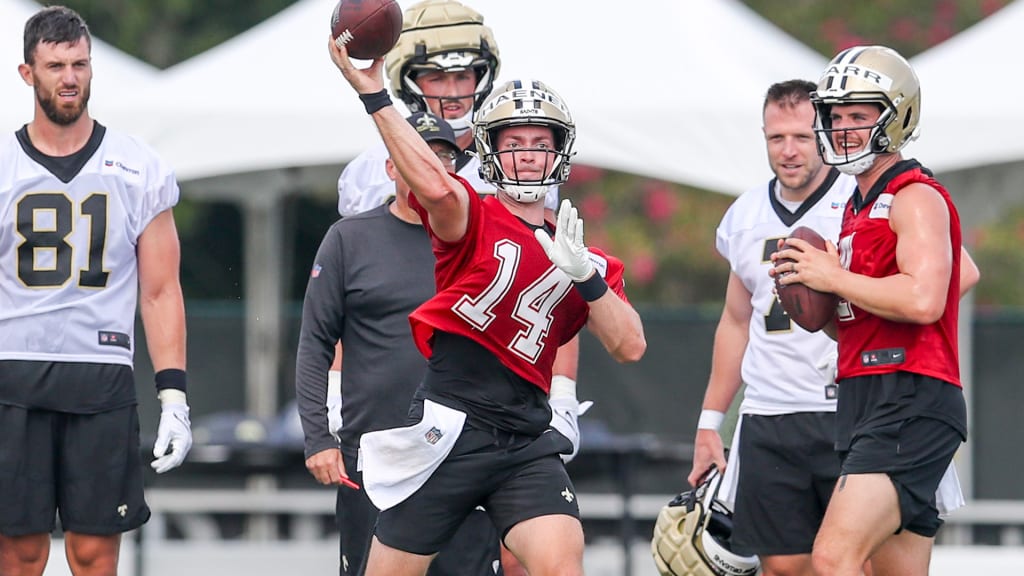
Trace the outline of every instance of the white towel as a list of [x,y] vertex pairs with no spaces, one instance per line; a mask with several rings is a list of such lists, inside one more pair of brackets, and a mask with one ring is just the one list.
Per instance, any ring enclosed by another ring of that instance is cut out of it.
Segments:
[[940,515],[947,515],[961,507],[965,504],[954,460],[951,461],[936,491],[936,505]]
[[406,427],[383,430],[364,434],[360,439],[359,466],[363,473],[363,487],[371,501],[379,510],[385,510],[402,502],[419,489],[429,478],[451,451],[462,430],[466,417],[465,413],[442,405],[427,399],[424,403],[423,417],[419,423]]
[[740,432],[742,428],[742,414],[735,427],[724,476],[721,481],[718,498],[722,502],[731,510],[735,510],[735,495],[737,490],[740,464],[739,451],[739,444]]

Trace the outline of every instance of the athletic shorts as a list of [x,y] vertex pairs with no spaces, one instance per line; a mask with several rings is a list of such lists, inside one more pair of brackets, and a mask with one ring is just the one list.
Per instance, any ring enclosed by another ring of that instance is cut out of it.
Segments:
[[140,449],[138,416],[135,405],[95,414],[72,414],[0,405],[0,533],[11,536],[53,532],[58,512],[63,530],[85,534],[108,535],[125,532],[139,527],[149,519],[151,513],[143,497],[143,476]]
[[[500,565],[500,546],[497,531],[484,510],[476,509],[470,513],[449,542],[444,545],[428,570],[427,576],[501,576],[502,571],[495,572],[495,566]],[[341,487],[338,492],[337,507],[337,517],[340,536],[341,576],[362,576],[365,572],[365,565],[378,512],[363,490],[357,490]],[[356,458],[345,455],[346,469],[351,479],[362,486],[362,474],[356,470]]]
[[960,388],[933,378],[904,372],[867,376],[843,380],[840,384],[837,418],[837,443],[842,461],[841,474],[885,473],[890,477],[897,491],[901,520],[897,533],[905,529],[925,537],[934,537],[942,523],[935,502],[935,492],[956,451],[965,439],[966,408]]
[[380,514],[375,535],[386,545],[415,554],[428,555],[437,552],[452,536],[466,517],[480,505],[484,508],[502,538],[519,522],[544,515],[563,514],[579,519],[579,510],[575,491],[558,453],[564,446],[564,437],[551,431],[535,438],[519,436],[496,430],[483,430],[466,425],[449,455],[422,487],[406,500]]
[[835,430],[835,414],[830,412],[812,412],[769,416],[747,415],[742,416],[738,453],[740,466],[735,502],[732,543],[735,552],[746,555],[786,555],[811,553],[814,541],[839,474],[840,460],[834,448]]

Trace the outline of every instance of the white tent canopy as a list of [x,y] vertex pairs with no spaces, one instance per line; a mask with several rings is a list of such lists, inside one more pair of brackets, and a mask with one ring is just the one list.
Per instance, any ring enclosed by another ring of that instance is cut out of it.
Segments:
[[[503,62],[502,78],[525,74],[548,82],[567,99],[578,123],[578,162],[676,181],[736,194],[768,174],[760,131],[760,105],[769,84],[794,77],[816,77],[825,60],[734,0],[635,0],[626,11],[612,11],[593,4],[544,0],[467,0],[494,30]],[[160,109],[160,122],[143,126],[146,138],[175,168],[187,193],[205,197],[232,197],[241,200],[245,216],[246,248],[246,265],[246,300],[255,312],[246,316],[247,404],[251,414],[270,415],[276,411],[276,379],[280,369],[281,303],[280,272],[287,264],[280,250],[286,234],[280,214],[281,197],[307,183],[332,185],[342,165],[379,140],[372,122],[328,56],[329,17],[336,0],[302,0],[243,34],[166,71],[156,88],[140,96],[136,118],[146,118],[144,109]],[[635,44],[616,46],[623,38]]]
[[1024,2],[1016,1],[969,29],[911,59],[922,85],[922,137],[909,148],[912,154],[938,171],[950,171],[987,165],[1024,160],[1024,140],[1016,136],[1024,130],[1024,110],[1015,99],[1024,92],[1024,78],[1014,68],[1015,58],[1024,52]]
[[[18,72],[18,65],[23,63],[23,35],[25,22],[42,7],[31,0],[0,0],[0,89],[4,96],[4,105],[0,110],[0,131],[16,130],[32,119],[34,101],[31,88],[24,83]],[[94,75],[90,113],[104,123],[107,115],[116,116],[119,102],[126,87],[136,88],[153,82],[158,75],[159,70],[93,37],[92,52]]]
[[[736,194],[768,174],[760,131],[760,107],[765,89],[773,82],[798,77],[815,78],[826,63],[823,57],[796,41],[734,0],[636,0],[628,11],[588,8],[584,18],[580,3],[543,0],[465,0],[481,12],[496,34],[503,59],[501,78],[527,76],[545,80],[565,97],[578,121],[578,161]],[[327,55],[329,13],[335,0],[302,0],[254,29],[166,71],[156,93],[140,101],[150,107],[160,100],[166,121],[147,137],[186,180],[280,168],[329,165],[337,169],[378,139],[372,123]]]
[[1024,2],[1016,1],[949,40],[911,59],[922,85],[922,137],[907,148],[907,153],[936,171],[957,200],[962,219],[967,228],[981,225],[1004,214],[1008,206],[1024,203],[1024,141],[1018,135],[1024,132],[1024,111],[1016,99],[1024,90],[1024,79],[1013,67],[1016,56],[1024,52]]

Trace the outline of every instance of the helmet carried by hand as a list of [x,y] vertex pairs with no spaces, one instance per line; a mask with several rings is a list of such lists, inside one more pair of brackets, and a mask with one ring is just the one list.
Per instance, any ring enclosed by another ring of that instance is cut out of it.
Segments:
[[652,553],[659,572],[662,576],[752,576],[757,573],[760,565],[757,557],[737,554],[731,550],[732,512],[726,505],[717,499],[721,476],[716,469],[712,469],[700,485],[690,491],[682,493],[662,508],[657,519],[651,545]]

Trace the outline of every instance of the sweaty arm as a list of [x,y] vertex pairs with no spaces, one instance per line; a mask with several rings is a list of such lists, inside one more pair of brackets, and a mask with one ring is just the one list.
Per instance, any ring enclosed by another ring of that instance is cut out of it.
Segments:
[[192,445],[192,438],[185,386],[186,350],[186,336],[184,302],[179,280],[180,246],[171,208],[167,209],[153,218],[138,239],[137,252],[140,309],[150,355],[156,375],[161,412],[153,453],[155,460],[150,464],[157,473],[163,473],[182,465]]
[[[703,411],[713,411],[724,415],[728,410],[742,384],[741,371],[742,359],[749,340],[749,325],[753,310],[750,293],[735,273],[730,273],[725,304],[715,333],[711,371],[702,407]],[[687,481],[695,487],[713,463],[720,471],[726,468],[723,443],[718,430],[713,427],[703,427],[699,424],[695,439],[693,465]]]
[[855,298],[839,293],[860,307],[890,320],[923,324],[935,322],[943,313],[952,270],[952,255],[949,231],[949,215],[947,205],[937,191],[925,184],[915,183],[904,189],[894,197],[890,214],[890,227],[897,236],[896,257],[899,274],[886,278],[876,279],[868,291],[862,284]]
[[587,324],[588,329],[594,334],[613,358],[619,362],[635,362],[641,359],[646,350],[646,342],[642,323],[639,315],[634,308],[611,290],[607,290],[599,299],[589,302],[590,312]]
[[826,251],[815,250],[797,238],[788,240],[798,249],[781,250],[772,255],[773,260],[789,257],[797,261],[797,272],[780,280],[784,283],[801,282],[816,290],[835,293],[868,312],[891,321],[924,324],[935,322],[943,313],[952,271],[952,250],[949,232],[950,217],[946,203],[936,190],[924,183],[913,183],[902,190],[893,198],[888,224],[897,236],[896,259],[899,273],[882,278],[871,277],[846,270],[840,264],[835,246],[829,243]]
[[137,249],[140,298],[140,311],[144,327],[149,352],[154,370],[175,369],[186,370],[186,329],[183,297],[179,279],[180,255],[180,246],[171,208],[156,215],[139,238]]
[[463,238],[468,227],[469,211],[468,192],[464,186],[450,175],[426,142],[392,105],[373,113],[373,118],[395,165],[419,202],[428,212],[431,229],[438,238],[446,242],[454,242]]
[[[446,242],[458,241],[464,236],[468,226],[469,210],[468,193],[464,186],[449,174],[426,142],[392,105],[387,103],[369,110],[392,160],[420,203],[428,211],[430,225],[437,237]],[[378,58],[367,68],[357,69],[349,58],[344,46],[339,46],[329,34],[327,44],[332,60],[355,91],[362,97],[386,93],[383,80],[384,58]]]

